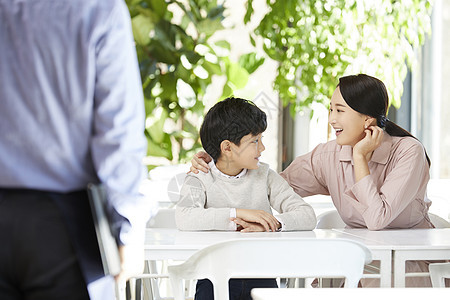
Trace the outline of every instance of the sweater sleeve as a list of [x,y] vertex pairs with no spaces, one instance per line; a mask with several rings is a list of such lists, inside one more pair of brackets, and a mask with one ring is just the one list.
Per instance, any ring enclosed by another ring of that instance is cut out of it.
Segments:
[[429,169],[423,148],[418,142],[402,150],[398,150],[392,162],[394,165],[379,189],[377,187],[371,174],[366,176],[355,184],[344,193],[355,201],[354,206],[362,215],[368,229],[373,230],[378,230],[383,229],[391,223],[413,201],[419,199],[423,199],[425,186],[428,181],[429,175]]
[[316,217],[313,208],[298,195],[294,191],[282,177],[271,169],[269,169],[268,178],[268,195],[271,206],[278,212],[282,214],[276,216],[284,223],[285,227],[282,229],[286,231],[301,230],[311,230],[315,228],[316,224]]
[[180,192],[180,199],[176,208],[176,224],[178,229],[189,231],[212,230],[230,230],[230,212],[231,208],[207,208],[207,201],[208,201],[205,187],[199,179],[194,176],[188,175],[185,180]]

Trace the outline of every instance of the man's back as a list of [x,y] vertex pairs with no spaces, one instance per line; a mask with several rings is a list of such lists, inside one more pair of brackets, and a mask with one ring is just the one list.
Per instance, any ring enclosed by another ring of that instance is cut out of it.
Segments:
[[[103,277],[93,223],[85,189],[89,182],[102,182],[108,193],[108,210],[115,224],[120,230],[119,237],[122,263],[121,278],[125,278],[134,272],[138,273],[143,260],[143,245],[145,225],[151,213],[150,202],[139,194],[139,186],[145,175],[142,159],[146,152],[146,139],[144,133],[144,107],[142,90],[128,9],[122,0],[0,0],[0,51],[2,58],[0,65],[0,209],[0,240],[7,241],[30,233],[14,243],[6,242],[0,254],[0,299],[77,299],[76,292],[87,283],[91,299],[95,299],[91,288],[101,289],[101,284],[89,285]],[[23,267],[6,268],[17,256],[24,262]],[[78,283],[71,289],[65,288],[67,283]],[[45,279],[45,285],[40,281],[35,284],[35,278]],[[108,299],[101,292],[98,299]],[[25,254],[19,249],[27,249]]]
[[[131,41],[124,43],[123,38],[132,39],[127,22],[123,23],[123,1],[63,0],[59,1],[41,0],[20,1],[0,0],[0,52],[2,56],[0,67],[0,126],[2,133],[0,141],[0,187],[18,187],[60,191],[64,192],[84,188],[88,182],[97,181],[97,173],[106,167],[103,159],[119,148],[118,142],[126,133],[133,144],[126,147],[139,149],[140,153],[145,153],[145,140],[143,136],[143,117],[141,88],[134,49],[130,46],[125,49],[123,45],[132,45]],[[136,162],[130,167],[134,176],[138,168]],[[134,128],[134,132],[127,131],[123,128]],[[111,64],[116,60],[122,63]]]

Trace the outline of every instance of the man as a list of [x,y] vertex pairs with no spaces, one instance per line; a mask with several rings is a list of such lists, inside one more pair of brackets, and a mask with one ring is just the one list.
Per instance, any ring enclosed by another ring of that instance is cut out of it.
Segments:
[[0,0],[0,242],[0,299],[86,299],[90,298],[108,299],[111,295],[95,293],[94,287],[105,286],[97,282],[104,282],[111,288],[112,279],[103,278],[99,253],[85,189],[89,182],[103,182],[109,196],[109,204],[120,230],[119,239],[122,264],[121,280],[140,270],[143,262],[143,246],[145,224],[150,215],[150,205],[138,192],[138,187],[145,173],[141,160],[146,152],[143,99],[128,10],[122,0],[95,1],[91,0]]

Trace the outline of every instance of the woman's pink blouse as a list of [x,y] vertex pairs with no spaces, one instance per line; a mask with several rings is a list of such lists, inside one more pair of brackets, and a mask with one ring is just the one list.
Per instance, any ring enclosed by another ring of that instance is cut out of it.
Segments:
[[295,159],[286,170],[281,173],[298,194],[303,197],[318,194],[330,195],[337,210],[345,223],[352,228],[366,227],[371,230],[402,228],[434,228],[428,217],[428,209],[431,204],[426,198],[426,190],[429,177],[429,168],[425,155],[425,150],[419,141],[410,137],[395,137],[385,134],[381,146],[375,150],[369,163],[370,174],[355,184],[354,170],[351,146],[340,146],[334,141],[319,145],[311,152]]

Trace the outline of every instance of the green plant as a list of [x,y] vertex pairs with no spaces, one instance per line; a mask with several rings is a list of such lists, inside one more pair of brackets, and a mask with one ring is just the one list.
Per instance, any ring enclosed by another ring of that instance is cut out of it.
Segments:
[[[278,72],[274,85],[285,105],[291,103],[291,114],[309,106],[315,101],[326,105],[340,77],[346,74],[366,73],[380,78],[387,86],[390,96],[391,104],[398,108],[401,103],[401,97],[403,90],[403,82],[407,73],[407,66],[413,68],[416,61],[414,49],[423,44],[426,33],[430,33],[431,0],[318,0],[278,1],[266,0],[270,12],[263,18],[253,35],[262,37],[264,50],[269,57],[279,62]],[[244,22],[248,23],[253,12],[253,0],[248,0]]]
[[146,113],[146,135],[148,139],[148,157],[162,157],[173,163],[183,162],[191,158],[201,147],[199,142],[198,129],[204,110],[204,101],[207,88],[211,85],[214,75],[226,77],[222,98],[231,95],[233,91],[246,85],[249,75],[263,62],[252,53],[244,55],[240,58],[239,63],[231,61],[228,56],[231,44],[224,40],[211,42],[211,38],[215,33],[223,28],[224,6],[216,0],[165,1],[161,0],[126,0],[132,19],[132,24],[144,93]]

